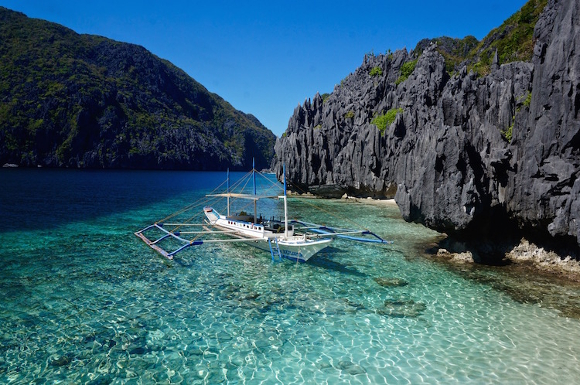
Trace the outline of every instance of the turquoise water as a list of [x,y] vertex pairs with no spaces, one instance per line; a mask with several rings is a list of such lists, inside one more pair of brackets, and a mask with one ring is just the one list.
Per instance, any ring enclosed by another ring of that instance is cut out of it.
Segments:
[[[577,383],[580,378],[580,321],[564,316],[557,307],[546,307],[540,302],[518,301],[494,285],[495,271],[480,270],[485,279],[473,279],[422,256],[423,250],[438,239],[439,235],[418,225],[405,223],[394,207],[328,200],[289,199],[289,211],[304,219],[341,225],[356,221],[395,241],[393,246],[373,246],[336,241],[333,247],[306,263],[272,262],[269,254],[247,246],[211,245],[190,249],[169,262],[134,237],[133,232],[202,196],[223,180],[222,173],[170,172],[88,172],[41,170],[0,170],[0,212],[4,221],[0,234],[0,383],[14,384],[43,383],[139,384],[160,383],[205,384],[225,383],[272,384],[314,383],[319,384],[550,384]],[[578,291],[566,291],[554,285],[553,290],[579,296]],[[275,201],[269,209],[280,210],[282,206]],[[313,204],[325,211],[312,211]]]

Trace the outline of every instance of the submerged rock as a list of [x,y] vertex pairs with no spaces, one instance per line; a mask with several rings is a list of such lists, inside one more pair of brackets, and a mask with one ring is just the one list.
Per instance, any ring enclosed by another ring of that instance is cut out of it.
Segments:
[[377,314],[389,316],[398,318],[409,317],[411,318],[420,316],[427,308],[425,304],[420,302],[416,302],[411,299],[389,299],[384,302],[384,306],[376,310]]
[[351,375],[355,375],[364,374],[366,373],[366,370],[362,367],[350,361],[340,361],[337,365],[337,369],[339,369]]
[[150,352],[150,348],[149,350],[147,347],[137,346],[139,347],[135,347],[130,350],[129,353],[130,354],[142,355]]
[[261,296],[260,295],[259,293],[251,292],[246,294],[245,294],[240,297],[240,300],[245,301],[250,300],[254,300]]
[[71,353],[67,353],[50,362],[50,365],[53,366],[60,367],[65,366],[71,363],[73,358],[73,356]]
[[408,282],[403,279],[399,278],[374,278],[375,282],[381,286],[386,287],[399,287],[408,285]]
[[474,263],[475,260],[472,252],[468,251],[456,253],[449,252],[447,249],[442,248],[437,251],[437,257],[440,257],[448,259],[453,262],[462,263]]

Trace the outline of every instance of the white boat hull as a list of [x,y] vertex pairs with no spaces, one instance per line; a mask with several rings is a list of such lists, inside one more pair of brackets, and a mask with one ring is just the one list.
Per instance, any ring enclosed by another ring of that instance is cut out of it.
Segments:
[[278,249],[279,247],[281,257],[296,261],[304,262],[328,246],[332,240],[330,239],[322,239],[318,240],[311,240],[306,242],[300,241],[295,242],[289,241],[279,240],[277,246],[275,240],[271,240],[272,251],[270,248],[270,244],[265,240],[250,242],[249,244],[265,251],[273,252],[274,256],[278,256]]
[[266,229],[263,225],[254,223],[236,220],[222,216],[212,208],[206,207],[204,211],[211,225],[215,226],[225,231],[230,231],[236,236],[250,240],[248,243],[253,246],[263,250],[271,252],[275,256],[280,256],[292,260],[304,262],[331,244],[332,239],[322,238],[317,238],[313,239],[303,235],[294,235],[292,230],[287,236],[285,233],[279,233]]

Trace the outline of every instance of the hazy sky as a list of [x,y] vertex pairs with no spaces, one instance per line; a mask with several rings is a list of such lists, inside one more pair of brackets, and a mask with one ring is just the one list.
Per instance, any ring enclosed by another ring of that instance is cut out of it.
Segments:
[[284,132],[295,107],[317,93],[329,92],[362,63],[364,54],[372,51],[377,54],[404,48],[412,49],[420,39],[443,36],[462,37],[472,35],[480,39],[523,6],[527,0],[506,0],[476,1],[467,0],[433,1],[346,1],[342,0],[324,1],[311,0],[279,1],[224,1],[218,0],[190,1],[30,0],[0,0],[0,5],[24,13],[29,16],[59,23],[79,33],[96,34],[120,41],[142,45],[156,55],[170,61],[182,69],[212,92],[216,93],[232,104],[235,108],[254,115],[278,136]]

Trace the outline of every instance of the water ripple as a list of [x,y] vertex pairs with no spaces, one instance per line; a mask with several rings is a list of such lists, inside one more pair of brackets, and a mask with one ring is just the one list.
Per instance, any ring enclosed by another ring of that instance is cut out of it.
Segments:
[[[273,263],[268,254],[240,246],[211,246],[186,252],[174,262],[165,261],[130,235],[144,218],[159,216],[160,212],[181,202],[152,205],[78,223],[53,225],[47,230],[0,233],[0,243],[4,244],[0,279],[0,383],[183,384],[237,383],[242,384],[379,384],[411,384],[518,383],[541,384],[574,383],[580,376],[580,321],[545,303],[541,294],[538,300],[519,300],[497,284],[509,278],[511,287],[524,291],[533,286],[533,278],[527,277],[525,284],[506,273],[484,267],[466,274],[420,257],[417,245],[431,242],[437,235],[416,225],[404,223],[390,208],[331,201],[320,202],[328,212],[340,210],[342,215],[363,220],[396,240],[396,247],[372,247],[338,241],[309,264]],[[555,298],[580,297],[580,290],[540,281],[542,289]],[[299,200],[290,201],[296,215],[310,215],[310,207]]]

